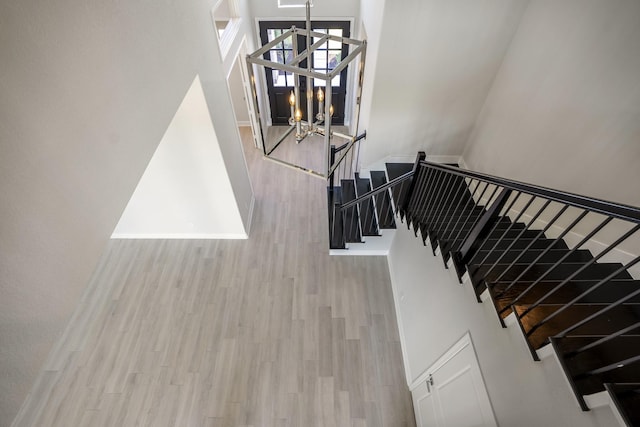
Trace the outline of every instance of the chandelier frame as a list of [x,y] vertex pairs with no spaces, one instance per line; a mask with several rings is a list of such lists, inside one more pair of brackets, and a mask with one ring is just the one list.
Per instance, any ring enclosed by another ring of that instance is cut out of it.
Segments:
[[[366,52],[366,41],[333,35],[311,30],[310,6],[307,0],[306,5],[306,28],[301,29],[294,26],[246,57],[251,86],[254,117],[260,128],[260,138],[264,158],[322,179],[329,179],[357,140],[360,109]],[[291,105],[291,116],[288,129],[271,148],[267,148],[262,125],[258,99],[254,66],[292,73],[294,84],[293,96],[290,101]],[[360,61],[355,86],[356,94],[351,127],[354,131],[354,136],[332,130],[331,125],[332,107],[331,103],[332,93],[331,81],[359,57]],[[310,135],[323,135],[326,171],[317,171],[270,156],[278,146],[295,131],[296,144],[301,142]],[[312,69],[311,64],[312,53],[329,41],[334,41],[349,45],[349,53],[335,65],[333,69],[323,72]],[[293,59],[281,63],[265,59],[263,55],[289,37],[292,37]],[[314,86],[314,78],[325,81],[324,99],[319,100],[319,113],[313,118]],[[303,120],[300,108],[300,76],[307,78],[307,118]],[[331,137],[339,137],[347,140],[337,159],[331,159]],[[301,52],[299,48],[298,36],[306,37],[306,48]],[[307,59],[307,67],[303,68],[299,65]],[[310,43],[313,37],[319,39],[314,43]]]

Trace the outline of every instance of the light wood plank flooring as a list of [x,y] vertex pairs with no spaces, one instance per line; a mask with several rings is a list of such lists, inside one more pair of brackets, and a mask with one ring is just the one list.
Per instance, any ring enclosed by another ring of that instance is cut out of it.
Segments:
[[111,241],[66,332],[50,356],[14,425],[21,426],[278,426],[415,426],[412,405],[403,374],[402,361],[386,259],[382,257],[332,257],[328,255],[325,181],[262,160],[260,152],[252,147],[248,128],[241,129],[256,198],[253,226],[248,240],[117,240]]

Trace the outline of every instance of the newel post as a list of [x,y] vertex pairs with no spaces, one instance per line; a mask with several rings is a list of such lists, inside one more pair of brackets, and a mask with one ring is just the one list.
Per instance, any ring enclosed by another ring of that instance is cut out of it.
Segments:
[[425,152],[419,151],[417,155],[412,171],[412,177],[410,181],[409,186],[398,206],[398,212],[399,210],[401,221],[405,217],[408,206],[414,191],[416,185],[416,181],[417,171],[419,167],[421,161],[423,161],[427,158]]

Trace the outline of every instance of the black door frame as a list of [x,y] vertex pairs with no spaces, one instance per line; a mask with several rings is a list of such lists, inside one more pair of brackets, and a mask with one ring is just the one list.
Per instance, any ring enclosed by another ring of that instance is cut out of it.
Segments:
[[[272,68],[264,67],[267,86],[267,95],[270,105],[272,125],[287,125],[289,114],[277,116],[278,111],[284,110],[288,112],[288,108],[282,108],[293,87],[289,86],[276,87],[273,83]],[[340,86],[333,87],[329,81],[327,86],[331,87],[334,112],[331,124],[343,125],[345,121],[348,67],[340,72]],[[298,20],[260,20],[259,25],[260,38],[263,45],[269,42],[267,30],[272,29],[282,29],[287,30],[294,26],[298,28],[305,28],[305,22]],[[350,37],[351,20],[311,20],[312,29],[342,29],[342,37]],[[300,76],[300,107],[303,111],[303,117],[306,117],[306,77]],[[297,36],[301,52],[306,45],[305,36]],[[341,59],[345,59],[349,52],[349,46],[343,43]],[[271,60],[269,50],[262,56],[267,60]],[[306,69],[307,64],[306,60],[300,63],[300,67]],[[314,116],[317,112],[317,103],[314,101]]]

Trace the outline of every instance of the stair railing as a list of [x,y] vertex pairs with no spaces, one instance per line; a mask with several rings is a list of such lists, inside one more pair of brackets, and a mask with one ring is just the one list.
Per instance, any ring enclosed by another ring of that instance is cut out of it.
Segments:
[[335,190],[337,184],[339,187],[341,181],[347,179],[353,179],[354,175],[359,172],[359,160],[361,140],[366,139],[366,132],[365,132],[337,147],[331,144],[330,151],[330,156],[329,175],[328,179],[329,187],[328,189],[329,195],[328,201],[329,207],[330,247],[333,249],[344,248],[345,243],[344,238],[344,225],[342,219],[336,217],[336,205],[341,204],[341,193]]
[[[390,192],[394,203],[391,212],[403,219],[426,244],[428,240],[434,253],[440,251],[446,267],[452,262],[460,281],[467,274],[480,303],[482,294],[487,290],[503,327],[508,316],[512,314],[525,337],[534,360],[539,360],[537,351],[550,342],[557,354],[581,407],[588,410],[584,395],[603,391],[607,382],[611,392],[622,383],[640,383],[640,281],[633,277],[640,262],[640,226],[640,208],[525,183],[426,161],[423,157],[416,160],[413,170],[347,203],[336,203],[332,209],[337,224],[362,203]],[[608,352],[612,347],[627,349],[621,356]],[[636,343],[629,348],[619,343]],[[587,356],[590,364],[581,365]],[[637,394],[637,384],[632,391]]]
[[342,179],[349,179],[353,177],[354,173],[359,172],[360,141],[366,138],[366,132],[364,132],[352,140],[346,142],[338,147],[331,145],[330,150],[329,180],[331,189]]
[[[413,183],[415,187],[406,211],[407,225],[420,232],[424,241],[429,240],[433,250],[439,249],[446,263],[451,258],[461,281],[464,274],[468,274],[480,302],[480,294],[488,290],[502,326],[506,328],[504,319],[512,313],[526,338],[533,358],[538,361],[537,350],[551,341],[558,348],[567,364],[589,351],[598,350],[614,340],[640,336],[640,284],[630,273],[640,261],[639,250],[640,212],[639,208],[429,162],[421,162]],[[592,367],[583,372],[570,372],[573,368],[565,367],[568,377],[572,377],[576,396],[583,409],[589,410],[580,390],[604,390],[604,378],[616,378],[634,368],[640,373],[640,348],[636,353]],[[581,337],[589,335],[593,341],[565,351],[558,343],[567,338]],[[589,386],[578,386],[574,383],[590,381]],[[592,332],[595,324],[607,326]]]
[[[510,214],[514,216],[514,222],[526,219],[528,223],[526,228],[518,234],[523,235],[535,224],[545,226],[537,233],[539,238],[552,228],[557,226],[570,208],[575,208],[572,213],[578,212],[577,218],[563,229],[562,233],[556,238],[556,242],[562,239],[590,214],[604,215],[605,219],[597,227],[593,227],[581,244],[590,240],[614,219],[636,224],[640,224],[640,208],[611,202],[546,188],[430,162],[421,162],[416,181],[417,189],[413,194],[408,211],[409,223],[414,222],[419,223],[424,231],[432,237],[437,246],[437,240],[453,240],[458,243],[448,251],[456,254],[456,261],[463,267],[470,259],[478,245],[489,232],[494,230],[498,217]],[[451,216],[465,198],[470,198],[478,208],[490,208],[482,210],[487,215],[479,215],[471,210],[465,211],[463,215]],[[486,262],[500,246],[500,237],[481,261]],[[616,241],[605,250],[609,252],[623,241]],[[501,237],[503,240],[510,230],[506,230]],[[494,267],[501,258],[492,263]],[[555,209],[557,213],[549,215]],[[444,210],[439,208],[445,206]]]
[[[332,210],[333,226],[330,230],[330,240],[333,246],[333,242],[341,242],[344,249],[344,241],[340,239],[340,235],[351,235],[354,222],[345,220],[347,218],[360,218],[360,206],[364,203],[372,202],[375,207],[376,197],[382,197],[383,209],[381,210],[390,218],[377,218],[375,212],[369,217],[361,218],[361,222],[366,229],[373,221],[387,221],[392,217],[404,212],[404,208],[410,197],[410,194],[413,189],[413,184],[412,180],[419,165],[420,161],[424,160],[425,154],[420,151],[411,171],[394,179],[379,187],[359,196],[353,200],[343,203],[337,202],[333,205]],[[401,200],[397,198],[400,197],[403,199],[396,205],[392,200]],[[391,203],[388,210],[386,203]],[[387,195],[395,197],[384,197],[382,196]],[[350,174],[348,179],[353,179]],[[335,249],[338,247],[331,247]]]

